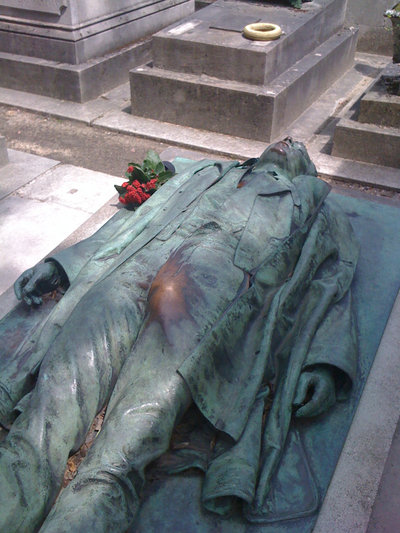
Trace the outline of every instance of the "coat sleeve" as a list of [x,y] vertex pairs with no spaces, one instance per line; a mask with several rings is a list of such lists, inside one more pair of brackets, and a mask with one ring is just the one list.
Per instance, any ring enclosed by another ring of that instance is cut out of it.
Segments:
[[[305,363],[304,368],[321,364],[332,365],[336,369],[334,372],[339,398],[343,397],[355,379],[357,366],[358,351],[356,327],[352,304],[351,289],[339,281],[338,286],[337,296],[322,320],[311,343]],[[328,220],[331,238],[335,241],[338,252],[336,260],[339,269],[345,269],[352,272],[348,278],[350,282],[355,270],[359,254],[359,244],[352,229],[348,218],[339,205],[332,199],[326,199],[324,209],[324,213]],[[322,265],[321,270],[321,276],[332,274],[332,270]]]
[[56,263],[58,267],[67,277],[70,285],[82,268],[98,249],[107,242],[113,235],[117,233],[126,220],[134,214],[126,209],[120,209],[116,214],[91,236],[47,258],[45,262],[51,261]]
[[121,209],[104,225],[90,237],[72,246],[53,255],[45,260],[55,262],[68,279],[70,285],[88,261],[107,244],[115,241],[116,255],[122,250],[118,249],[118,243],[124,248],[131,242],[143,231],[169,198],[174,194],[176,190],[189,180],[199,171],[208,166],[213,166],[215,161],[203,160],[189,166],[165,184],[149,199],[136,210]]

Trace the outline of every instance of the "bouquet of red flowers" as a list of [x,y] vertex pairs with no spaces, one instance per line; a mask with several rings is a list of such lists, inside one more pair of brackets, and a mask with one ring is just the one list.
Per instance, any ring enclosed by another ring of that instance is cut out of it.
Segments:
[[149,150],[142,164],[130,163],[125,175],[128,180],[120,186],[115,184],[116,189],[119,194],[119,201],[126,205],[137,207],[150,197],[155,191],[174,175],[175,170],[172,164],[168,162],[163,162],[158,155],[153,150]]

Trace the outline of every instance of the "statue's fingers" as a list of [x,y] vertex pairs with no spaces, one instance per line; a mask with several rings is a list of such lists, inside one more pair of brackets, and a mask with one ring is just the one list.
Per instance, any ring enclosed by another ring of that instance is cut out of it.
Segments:
[[31,297],[26,294],[22,294],[24,295],[22,297],[25,302],[29,305],[33,304],[32,303],[32,301]]
[[299,406],[303,404],[305,400],[307,393],[311,383],[310,382],[310,376],[308,373],[304,373],[302,374],[301,374],[299,379],[293,403],[294,406]]
[[31,278],[33,274],[33,270],[31,269],[26,271],[18,277],[14,284],[14,291],[16,296],[19,301],[23,298],[23,290],[24,286],[28,283]]
[[306,404],[296,411],[295,416],[299,418],[304,417],[310,417],[317,416],[324,413],[334,405],[336,399],[335,390],[330,387],[325,381],[318,381],[316,385],[314,393],[311,399]]
[[308,417],[317,416],[317,414],[321,414],[318,412],[319,406],[319,405],[317,401],[313,399],[312,399],[303,406],[298,409],[295,413],[295,417],[297,418]]
[[42,275],[41,274],[37,274],[32,276],[23,288],[23,293],[24,293],[32,297],[32,293],[36,290],[37,286],[42,279]]
[[33,295],[31,295],[32,302],[37,305],[41,305],[43,301],[41,297]]

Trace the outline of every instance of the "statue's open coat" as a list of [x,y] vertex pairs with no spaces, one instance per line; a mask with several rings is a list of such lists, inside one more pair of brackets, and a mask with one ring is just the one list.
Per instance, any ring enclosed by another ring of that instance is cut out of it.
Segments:
[[[223,513],[229,506],[228,496],[240,497],[260,512],[272,476],[280,459],[291,419],[293,399],[300,371],[318,364],[327,364],[336,368],[338,387],[353,380],[355,375],[357,352],[349,289],[358,257],[359,247],[346,215],[334,202],[326,198],[330,189],[325,182],[310,176],[300,176],[291,182],[281,175],[278,179],[263,173],[255,176],[247,186],[253,207],[235,253],[235,264],[247,272],[247,284],[194,351],[177,370],[186,382],[199,409],[215,427],[230,436],[237,445],[218,457],[210,466],[203,493],[203,502],[212,510]],[[35,350],[30,349],[24,372],[35,370],[70,314],[85,293],[163,231],[174,226],[173,221],[217,181],[226,180],[226,197],[235,192],[240,176],[247,170],[234,163],[216,164],[207,160],[192,166],[165,185],[134,213],[123,209],[94,235],[51,258],[63,266],[71,286],[47,321]],[[262,437],[261,424],[267,382],[275,385],[274,401]],[[7,386],[15,404],[26,392],[26,379],[9,380]],[[262,465],[262,477],[256,478],[260,460]],[[29,342],[34,345],[38,337],[37,333]]]

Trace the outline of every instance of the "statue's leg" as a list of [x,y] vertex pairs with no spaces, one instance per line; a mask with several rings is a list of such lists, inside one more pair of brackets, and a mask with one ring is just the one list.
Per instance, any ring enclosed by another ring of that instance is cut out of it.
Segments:
[[139,287],[125,279],[123,286],[117,274],[106,279],[82,299],[51,346],[43,361],[37,384],[27,408],[16,420],[7,438],[0,446],[0,531],[10,533],[30,533],[38,527],[51,506],[60,488],[68,456],[81,446],[93,420],[110,395],[121,367],[135,340],[144,315],[144,308],[137,295],[143,296]]
[[201,245],[186,246],[177,251],[161,269],[154,280],[149,293],[146,321],[130,356],[124,365],[110,401],[103,427],[84,461],[80,465],[78,475],[62,493],[42,527],[41,533],[85,533],[90,530],[99,533],[125,533],[132,523],[138,507],[138,497],[144,481],[144,471],[147,465],[167,450],[172,432],[191,402],[189,389],[176,370],[235,296],[243,280],[243,272],[234,266],[232,260],[235,241],[221,234],[212,242],[203,241]]
[[139,505],[138,497],[143,485],[145,467],[152,461],[168,449],[171,434],[176,424],[191,402],[189,390],[183,380],[175,371],[173,359],[155,360],[151,357],[136,364],[134,357],[128,369],[137,379],[127,381],[127,387],[119,390],[118,402],[113,404],[107,414],[107,418],[95,442],[79,468],[78,475],[61,494],[42,527],[41,533],[86,533],[90,531],[98,533],[125,533],[133,521]]

